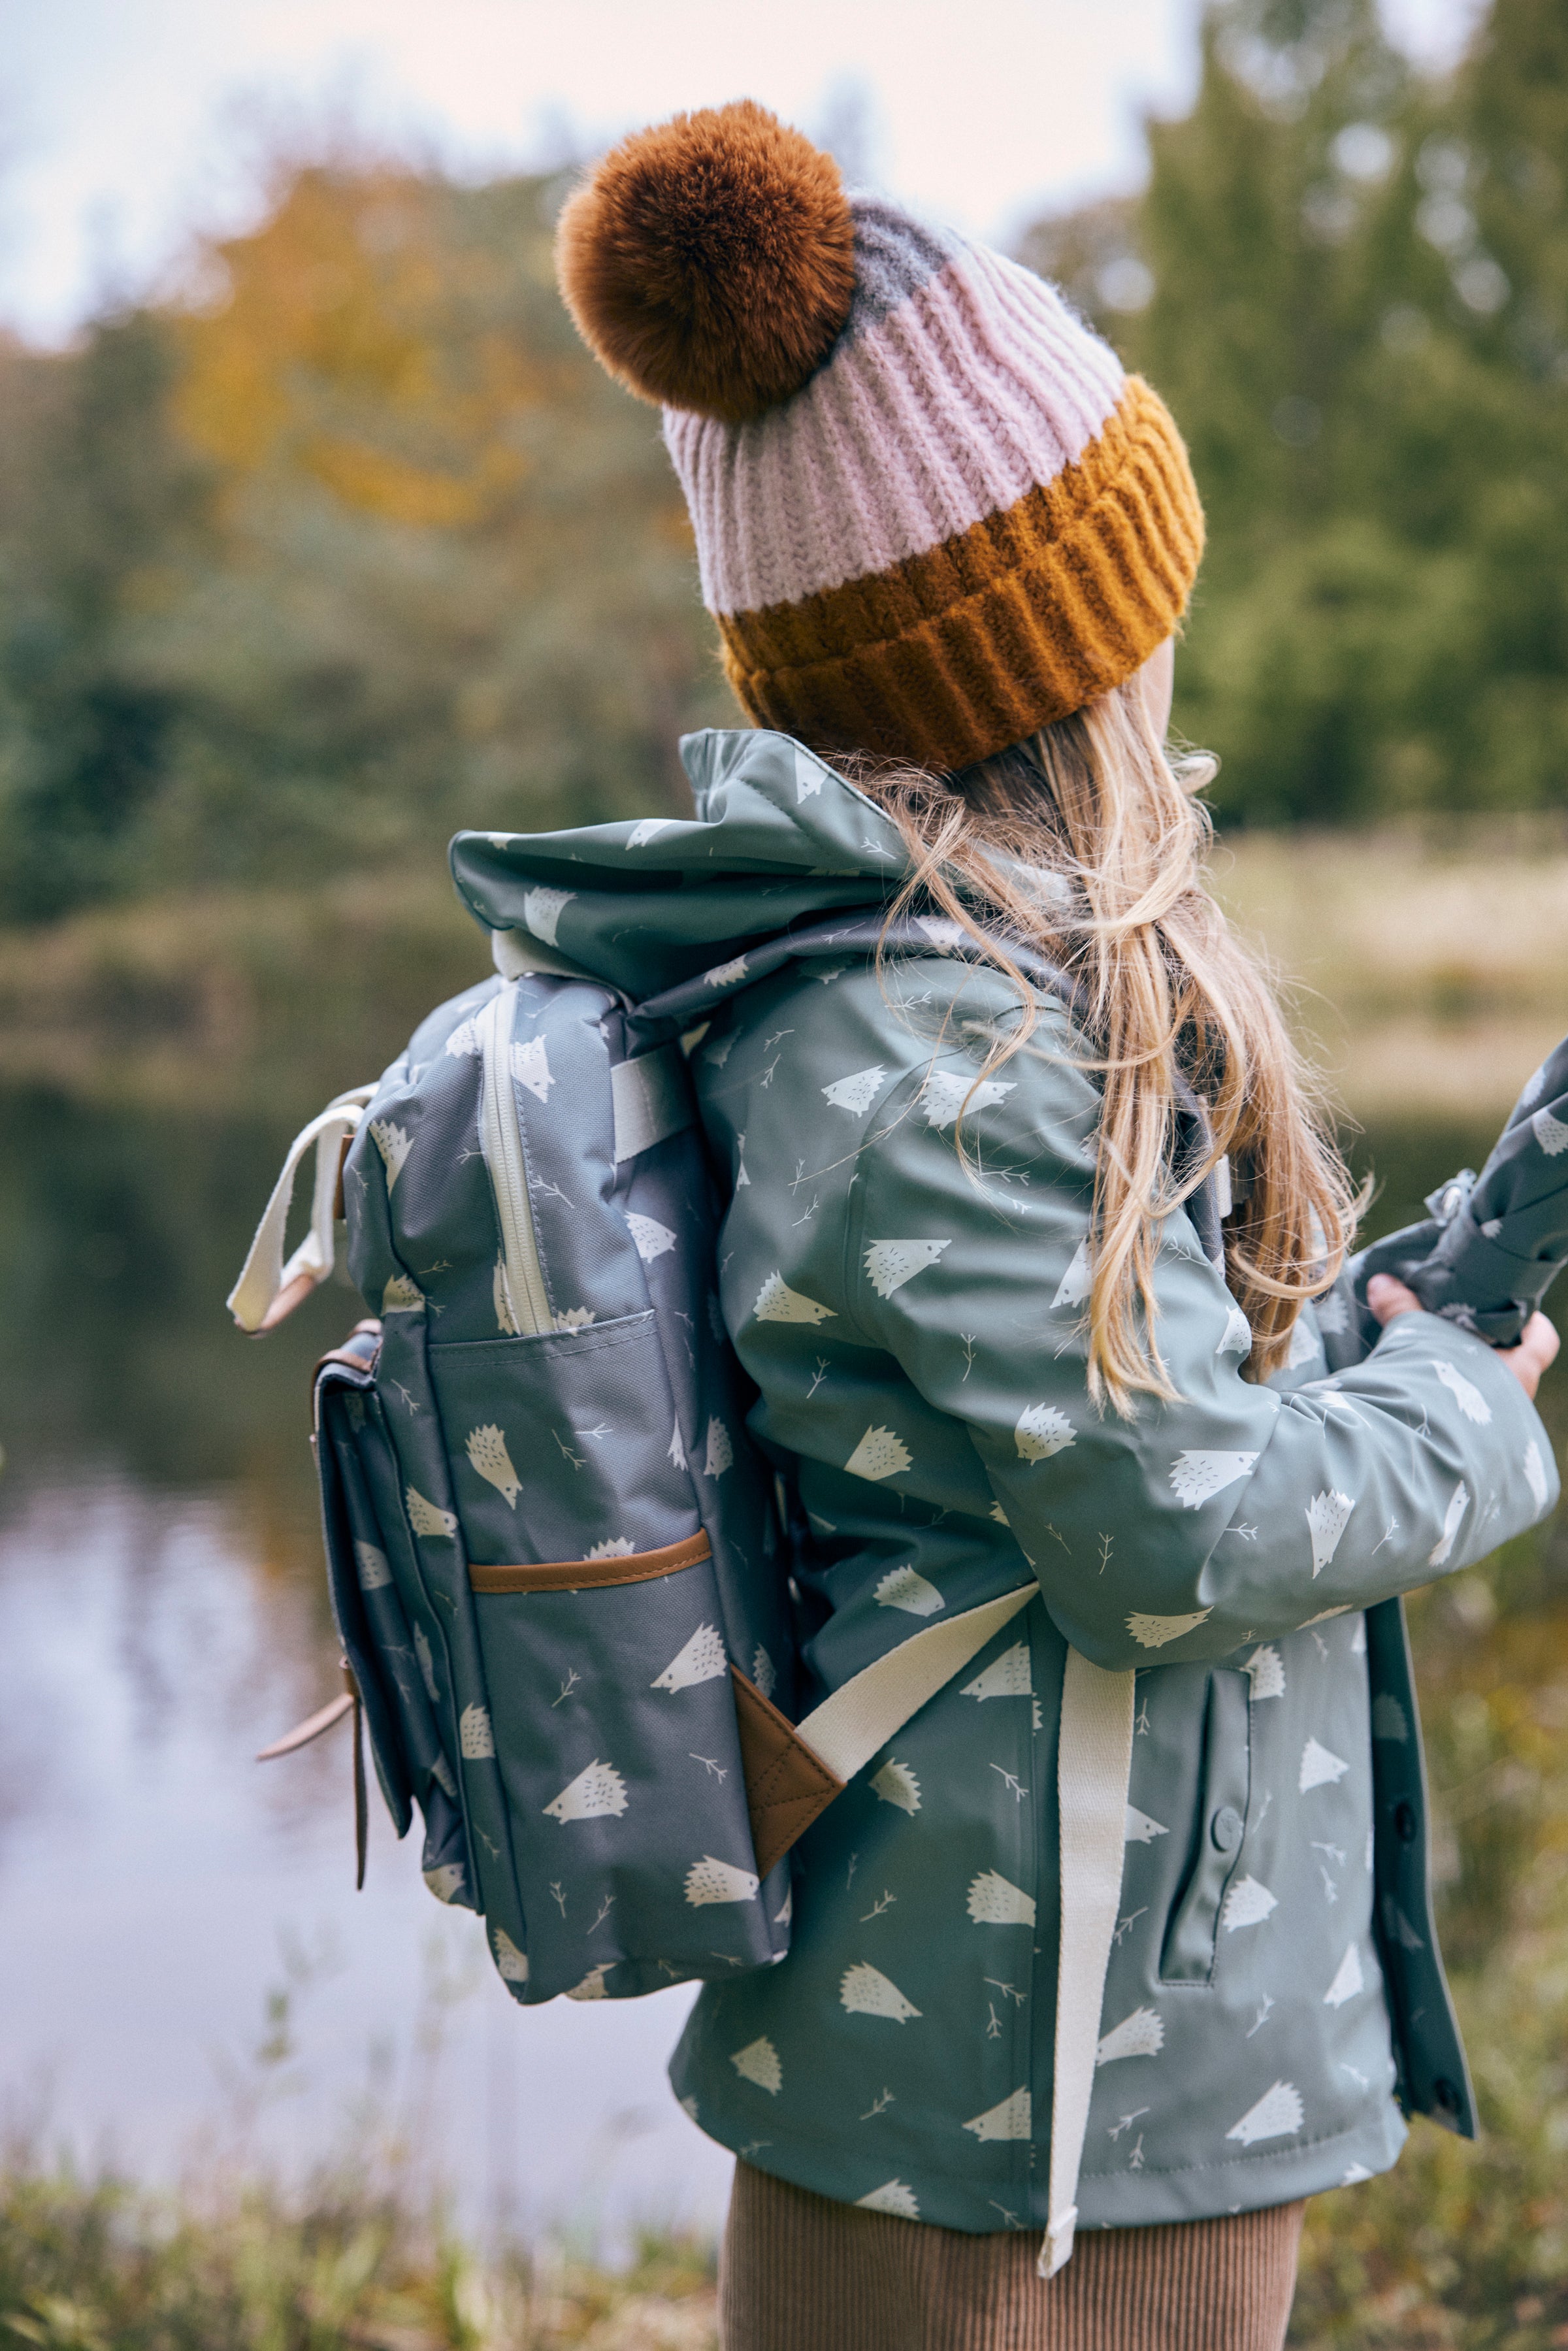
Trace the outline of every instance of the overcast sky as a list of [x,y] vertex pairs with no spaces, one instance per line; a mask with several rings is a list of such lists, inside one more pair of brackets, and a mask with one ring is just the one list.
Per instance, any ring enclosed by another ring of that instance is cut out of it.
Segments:
[[[1144,112],[1180,110],[1193,92],[1197,0],[0,0],[0,319],[37,339],[64,337],[107,284],[137,284],[174,266],[194,227],[240,224],[254,195],[258,118],[301,120],[345,115],[371,134],[421,145],[462,171],[483,172],[603,143],[620,131],[677,109],[750,94],[812,130],[863,92],[875,178],[920,207],[994,237],[1045,205],[1137,182]],[[1435,63],[1450,58],[1478,0],[1385,0],[1396,34]]]

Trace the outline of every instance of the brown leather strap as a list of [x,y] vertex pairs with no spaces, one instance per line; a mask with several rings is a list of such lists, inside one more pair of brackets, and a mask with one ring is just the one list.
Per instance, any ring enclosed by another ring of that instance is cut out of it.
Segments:
[[481,1594],[517,1593],[545,1590],[575,1590],[630,1583],[672,1574],[710,1557],[710,1543],[706,1531],[700,1530],[696,1535],[678,1543],[648,1552],[600,1558],[536,1564],[470,1564],[469,1573],[472,1589]]
[[755,1856],[759,1876],[764,1876],[840,1793],[845,1785],[800,1737],[789,1720],[733,1664],[730,1668],[736,1702],[738,1734]]
[[365,1880],[368,1845],[368,1796],[363,1746],[363,1705],[356,1679],[345,1658],[341,1665],[353,1708],[353,1782],[356,1852],[356,1891],[362,1890]]
[[273,1760],[298,1750],[334,1726],[349,1712],[353,1703],[352,1695],[345,1691],[296,1726],[293,1729],[257,1752],[256,1760],[259,1761]]

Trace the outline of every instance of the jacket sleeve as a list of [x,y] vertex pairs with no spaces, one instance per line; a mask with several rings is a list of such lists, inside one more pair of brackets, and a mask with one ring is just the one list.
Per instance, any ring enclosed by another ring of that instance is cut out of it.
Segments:
[[[1544,1515],[1559,1491],[1550,1440],[1531,1402],[1486,1343],[1428,1312],[1398,1318],[1363,1364],[1281,1393],[1239,1376],[1250,1340],[1246,1322],[1181,1211],[1168,1217],[1156,1263],[1157,1342],[1178,1395],[1172,1402],[1141,1395],[1130,1421],[1090,1401],[1083,1330],[1098,1092],[1074,1065],[1066,1021],[1048,1013],[1036,1038],[969,1099],[960,1158],[951,1111],[980,1072],[962,1050],[937,1051],[929,1073],[906,1076],[879,1109],[852,1196],[843,1286],[863,1338],[892,1354],[927,1402],[965,1424],[1005,1520],[1038,1577],[1053,1620],[1072,1646],[1105,1668],[1226,1656],[1239,1647],[1382,1599],[1471,1564]],[[925,1266],[917,1279],[886,1273],[913,1259]]]

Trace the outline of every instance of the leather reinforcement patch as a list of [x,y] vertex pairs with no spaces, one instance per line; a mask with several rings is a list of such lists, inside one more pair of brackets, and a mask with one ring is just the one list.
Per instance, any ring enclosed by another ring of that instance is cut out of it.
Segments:
[[764,1876],[842,1791],[844,1784],[799,1735],[789,1720],[743,1673],[730,1666],[752,1840],[758,1876]]

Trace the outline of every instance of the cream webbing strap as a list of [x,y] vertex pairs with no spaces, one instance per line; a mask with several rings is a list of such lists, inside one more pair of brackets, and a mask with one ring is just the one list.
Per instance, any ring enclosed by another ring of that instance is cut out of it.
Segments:
[[1105,1672],[1069,1647],[1061,1698],[1058,1764],[1061,1866],[1061,1924],[1047,2229],[1037,2265],[1041,2277],[1053,2276],[1071,2256],[1077,2211],[1076,2196],[1096,2062],[1106,1971],[1119,1910],[1134,1716],[1134,1672]]
[[[252,1332],[270,1328],[333,1269],[334,1211],[343,1146],[354,1134],[375,1085],[364,1085],[340,1095],[296,1136],[257,1228],[240,1276],[226,1302],[239,1327]],[[286,1228],[299,1161],[313,1143],[317,1152],[310,1228],[286,1265],[282,1262]]]
[[1034,1581],[924,1630],[854,1675],[796,1726],[797,1733],[840,1780],[847,1782],[963,1668],[1007,1622],[1040,1594],[1039,1583]]

